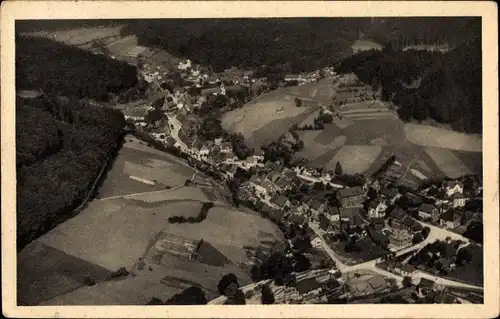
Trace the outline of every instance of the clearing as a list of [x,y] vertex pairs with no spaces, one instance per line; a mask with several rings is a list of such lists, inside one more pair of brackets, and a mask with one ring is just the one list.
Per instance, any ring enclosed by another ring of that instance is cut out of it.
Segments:
[[469,135],[464,133],[456,132],[442,128],[418,124],[410,123],[406,124],[404,129],[406,138],[411,142],[415,144],[424,146],[442,148],[461,151],[482,152],[482,139],[481,135],[475,134],[471,134]]

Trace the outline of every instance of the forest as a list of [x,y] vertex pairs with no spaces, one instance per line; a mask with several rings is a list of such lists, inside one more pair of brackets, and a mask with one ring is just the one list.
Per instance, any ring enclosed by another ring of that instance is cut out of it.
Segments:
[[125,121],[122,113],[103,107],[97,107],[85,102],[67,98],[54,98],[45,96],[39,99],[17,99],[16,104],[16,157],[17,179],[17,245],[19,250],[36,238],[71,216],[76,208],[87,201],[95,188],[97,179],[104,171],[108,162],[113,158],[119,146]]
[[333,19],[317,18],[307,19],[303,18],[295,19],[275,18],[271,19],[196,19],[140,20],[130,24],[122,30],[124,34],[136,34],[141,45],[147,45],[161,48],[177,56],[187,57],[195,62],[212,67],[215,73],[234,66],[258,71],[261,67],[267,72],[297,72],[317,69],[332,64],[349,55],[352,42],[357,38],[359,25],[369,23],[370,19]]
[[452,129],[469,133],[482,133],[482,127],[482,55],[480,39],[471,40],[446,53],[408,50],[402,51],[394,49],[391,45],[387,45],[382,51],[365,51],[354,55],[342,61],[339,65],[338,72],[354,72],[360,80],[377,88],[381,87],[383,100],[390,101],[397,105],[400,118],[405,121],[432,119],[440,123],[449,124]]
[[137,86],[138,82],[136,67],[116,60],[110,59],[102,55],[95,55],[87,51],[65,45],[49,39],[24,36],[17,35],[15,40],[16,46],[16,89],[21,90],[41,90],[48,95],[72,96],[78,99],[86,98],[106,102],[111,98],[110,92],[117,94],[123,91]]

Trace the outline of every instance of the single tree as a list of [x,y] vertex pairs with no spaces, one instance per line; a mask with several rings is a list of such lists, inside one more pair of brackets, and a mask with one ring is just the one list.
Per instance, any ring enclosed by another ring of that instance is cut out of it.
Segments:
[[407,276],[404,276],[402,281],[403,287],[410,287],[412,285],[412,281],[411,277]]
[[298,98],[295,98],[295,103],[297,107],[301,107],[302,105],[302,100]]
[[219,292],[221,295],[225,295],[226,291],[228,287],[231,283],[235,283],[237,287],[239,287],[238,280],[235,274],[231,273],[228,274],[223,276],[219,282],[217,287]]
[[261,299],[261,303],[264,304],[273,304],[275,301],[274,293],[268,285],[266,285],[262,287],[262,291],[261,292],[262,294]]
[[339,162],[337,161],[335,168],[335,174],[340,175],[343,173],[342,167],[341,166]]

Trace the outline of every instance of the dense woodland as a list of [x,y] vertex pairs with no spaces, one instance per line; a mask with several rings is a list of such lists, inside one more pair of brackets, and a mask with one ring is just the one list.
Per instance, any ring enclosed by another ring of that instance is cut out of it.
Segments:
[[296,72],[317,69],[338,61],[349,54],[351,45],[358,35],[357,27],[363,24],[369,23],[370,19],[326,19],[316,18],[314,19],[196,19],[140,20],[126,27],[122,32],[137,34],[139,41],[142,45],[148,45],[160,47],[175,55],[187,57],[198,63],[212,67],[217,72],[233,66],[259,71],[261,65],[266,77],[270,73]]
[[447,53],[419,51],[401,51],[395,50],[389,45],[381,51],[365,51],[354,55],[341,63],[338,70],[342,72],[354,72],[364,82],[382,88],[382,99],[393,102],[399,107],[398,112],[401,118],[406,121],[414,120],[421,121],[429,118],[441,123],[450,124],[453,129],[472,133],[482,133],[482,103],[481,40],[475,40],[466,43]]
[[138,82],[136,67],[116,60],[110,59],[102,55],[95,55],[90,52],[56,42],[48,39],[23,36],[16,36],[16,89],[20,90],[27,89],[41,90],[48,95],[55,95],[70,96],[80,99],[86,98],[98,101],[108,101],[112,93],[117,94],[137,86]]
[[68,99],[44,97],[40,99],[32,100],[18,99],[16,105],[17,211],[17,241],[18,249],[22,249],[25,245],[69,217],[77,207],[87,200],[95,182],[119,144],[125,121],[121,113],[110,109],[92,106],[86,103]]

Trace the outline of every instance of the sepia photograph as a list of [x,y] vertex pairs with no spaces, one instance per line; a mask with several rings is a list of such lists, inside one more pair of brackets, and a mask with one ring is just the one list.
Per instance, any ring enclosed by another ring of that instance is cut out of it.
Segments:
[[[2,203],[2,237],[9,236],[9,275],[2,265],[2,277],[9,277],[12,306],[34,312],[49,305],[61,318],[64,306],[144,306],[165,316],[189,316],[186,309],[196,309],[198,317],[210,315],[211,306],[220,306],[217,317],[225,317],[223,309],[232,309],[228,317],[252,316],[252,312],[231,305],[250,305],[260,309],[281,305],[275,316],[298,316],[291,306],[328,310],[329,317],[342,315],[339,309],[359,305],[412,306],[423,311],[428,307],[484,307],[487,297],[491,316],[498,312],[498,117],[498,95],[497,26],[489,15],[490,30],[481,14],[404,14],[374,14],[300,15],[243,16],[226,8],[225,15],[187,17],[162,1],[169,16],[157,16],[148,1],[136,5],[150,8],[149,17],[67,17],[64,12],[35,18],[12,18],[10,46],[2,33],[2,106],[9,97],[9,113],[2,107],[2,202],[13,209],[7,223]],[[485,69],[485,41],[495,50]],[[391,317],[390,307],[382,313],[368,313],[364,316]],[[5,51],[9,51],[10,76],[5,76]],[[299,312],[303,315],[320,317],[325,314]],[[54,3],[43,12],[57,9]]]

